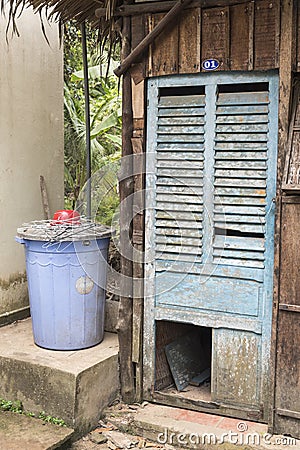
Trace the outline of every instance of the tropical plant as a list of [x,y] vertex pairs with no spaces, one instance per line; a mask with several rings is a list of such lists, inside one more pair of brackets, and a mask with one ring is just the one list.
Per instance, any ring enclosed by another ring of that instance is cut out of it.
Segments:
[[[95,46],[95,35],[93,30],[89,30],[88,39],[90,51],[88,55],[89,67],[90,107],[92,173],[106,165],[119,159],[121,152],[121,102],[118,81],[111,70],[118,64],[112,59],[109,68],[107,61],[107,54],[100,55]],[[74,45],[70,45],[71,39],[69,35],[66,39],[67,43],[65,47],[65,75],[64,98],[65,124],[65,203],[67,208],[74,208],[80,192],[85,184],[86,176],[85,116],[82,63],[79,59],[80,53],[79,34],[74,24],[70,24],[70,36],[76,37]],[[118,202],[118,195],[115,188],[110,193],[110,200],[106,200],[99,218],[103,222],[108,222]]]

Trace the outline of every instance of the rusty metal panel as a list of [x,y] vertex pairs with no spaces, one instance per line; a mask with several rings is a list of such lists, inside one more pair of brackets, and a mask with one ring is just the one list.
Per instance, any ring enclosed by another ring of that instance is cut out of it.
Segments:
[[254,58],[254,69],[257,70],[261,69],[264,70],[278,67],[279,37],[279,27],[280,9],[279,0],[256,0],[255,5],[255,18],[254,41],[254,47],[255,51]]
[[203,9],[202,12],[201,39],[201,61],[211,58],[218,60],[220,64],[219,70],[224,70],[229,69],[229,11],[228,7],[221,8]]
[[275,432],[289,434],[299,439],[300,437],[300,304],[299,281],[300,253],[299,251],[300,197],[291,197],[283,200],[282,211],[281,258],[280,283],[280,296],[278,324],[277,358],[276,373],[275,412]]
[[200,20],[201,16],[201,8],[195,8],[185,11],[180,21],[179,28],[179,73],[194,73],[200,71],[200,28],[201,24]]
[[[179,47],[179,23],[171,28],[167,27],[166,31],[162,32],[150,47],[150,61],[149,74],[152,76],[158,76],[178,73]],[[153,14],[150,20],[150,32],[164,16],[164,14]]]
[[230,7],[230,70],[251,70],[253,67],[253,33],[254,17],[253,2],[246,4],[240,4]]
[[213,344],[212,387],[212,400],[225,402],[238,405],[257,406],[260,404],[260,378],[261,337],[253,333],[222,329],[218,329],[213,331]]

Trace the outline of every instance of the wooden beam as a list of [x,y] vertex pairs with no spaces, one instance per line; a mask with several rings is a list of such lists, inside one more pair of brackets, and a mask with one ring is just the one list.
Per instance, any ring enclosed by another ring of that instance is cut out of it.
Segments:
[[[122,149],[120,191],[120,242],[121,264],[121,276],[120,289],[121,295],[119,303],[119,313],[117,331],[118,331],[119,347],[120,376],[121,384],[121,394],[124,401],[130,403],[134,401],[134,382],[132,358],[132,322],[133,306],[132,302],[133,290],[132,282],[133,272],[132,250],[131,237],[131,222],[133,211],[132,205],[133,183],[132,143],[131,142],[133,130],[132,91],[131,76],[128,71],[123,78],[122,89]],[[130,17],[125,17],[123,21],[122,36],[122,45],[121,58],[125,59],[130,52],[131,44],[131,21]]]
[[178,0],[171,10],[169,11],[157,25],[135,48],[123,61],[119,67],[113,72],[119,77],[126,72],[129,68],[135,61],[138,56],[153,42],[168,25],[170,26],[172,22],[179,14],[184,8],[192,0]]
[[[166,12],[170,10],[175,4],[175,0],[171,1],[162,1],[143,4],[143,3],[131,5],[124,5],[116,9],[114,16],[118,17],[123,16],[130,16],[143,14],[154,13]],[[205,8],[214,7],[221,7],[234,5],[244,3],[249,3],[250,0],[194,0],[183,8],[194,8],[201,7]],[[94,11],[97,18],[102,18],[106,17],[107,13],[106,8],[98,8]]]

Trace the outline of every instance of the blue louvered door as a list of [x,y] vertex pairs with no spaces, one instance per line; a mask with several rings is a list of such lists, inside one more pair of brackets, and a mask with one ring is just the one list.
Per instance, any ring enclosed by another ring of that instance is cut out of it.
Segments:
[[213,73],[194,76],[166,77],[149,80],[148,107],[146,225],[145,343],[152,356],[145,359],[145,385],[153,384],[156,370],[153,366],[155,341],[155,321],[162,320],[195,324],[213,329],[211,396],[213,401],[234,409],[246,409],[253,412],[253,417],[266,419],[272,295],[274,208],[277,136],[277,74],[240,74],[230,75]]

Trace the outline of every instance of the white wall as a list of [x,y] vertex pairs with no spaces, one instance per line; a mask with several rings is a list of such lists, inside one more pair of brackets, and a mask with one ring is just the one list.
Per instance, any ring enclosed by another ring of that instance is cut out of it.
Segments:
[[39,179],[40,175],[44,175],[50,201],[50,208],[52,213],[63,206],[63,57],[59,42],[57,25],[48,26],[46,21],[46,34],[52,46],[48,45],[42,33],[39,16],[34,14],[27,8],[17,22],[20,36],[8,36],[9,42],[6,42],[6,19],[0,15],[0,317],[5,313],[22,308],[27,305],[27,290],[24,282],[25,260],[23,247],[14,241],[16,228],[26,221],[43,218]]

